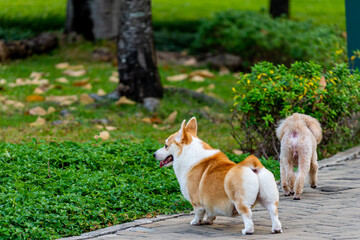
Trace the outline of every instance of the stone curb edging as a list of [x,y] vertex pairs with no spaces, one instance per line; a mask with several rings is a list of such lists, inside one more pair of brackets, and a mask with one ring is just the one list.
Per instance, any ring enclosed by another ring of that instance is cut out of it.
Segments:
[[[113,226],[107,228],[101,229],[83,234],[79,236],[68,237],[59,239],[57,240],[85,240],[93,238],[110,234],[115,234],[116,232],[125,230],[133,227],[137,227],[142,225],[149,224],[156,222],[164,221],[170,219],[177,218],[183,216],[191,215],[191,213],[182,213],[184,214],[164,215],[159,215],[154,218],[146,218],[140,219],[130,222]],[[360,156],[360,145],[355,147],[354,147],[343,152],[338,153],[332,157],[324,159],[318,162],[320,169],[341,163],[341,162],[355,159]]]
[[324,159],[318,162],[319,166],[319,170],[320,169],[331,166],[331,165],[335,165],[345,161],[352,160],[356,159],[356,158],[360,157],[360,145],[355,147],[354,147],[343,152],[338,153],[333,156],[329,158]]
[[156,222],[164,221],[170,219],[177,218],[183,216],[192,215],[189,213],[181,213],[183,214],[165,215],[159,215],[153,218],[146,218],[138,219],[134,221],[121,224],[90,232],[84,233],[79,236],[68,237],[59,239],[57,240],[85,240],[97,237],[111,234],[115,234],[116,232],[125,230],[130,228],[137,227],[142,225],[149,224]]

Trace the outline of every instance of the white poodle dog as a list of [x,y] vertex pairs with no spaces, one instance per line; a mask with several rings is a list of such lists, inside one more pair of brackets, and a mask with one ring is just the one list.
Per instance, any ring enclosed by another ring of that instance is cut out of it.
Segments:
[[[317,150],[316,152],[317,144],[322,140],[322,130],[319,122],[314,118],[304,114],[295,113],[284,120],[281,120],[277,129],[276,130],[276,134],[281,143],[280,163],[281,181],[285,196],[294,195],[293,200],[300,200],[304,185],[305,178],[308,172],[310,177],[310,184],[312,188],[316,188],[317,184],[317,173],[318,169],[317,156]],[[295,181],[294,166],[298,167],[297,175]]]

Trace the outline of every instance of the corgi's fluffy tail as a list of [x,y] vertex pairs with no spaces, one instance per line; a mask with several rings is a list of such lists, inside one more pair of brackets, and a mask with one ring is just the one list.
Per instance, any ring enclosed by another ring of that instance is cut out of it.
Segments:
[[238,163],[240,166],[247,167],[251,168],[254,173],[258,173],[263,167],[264,169],[264,167],[258,158],[253,155],[251,155],[242,161],[243,162]]

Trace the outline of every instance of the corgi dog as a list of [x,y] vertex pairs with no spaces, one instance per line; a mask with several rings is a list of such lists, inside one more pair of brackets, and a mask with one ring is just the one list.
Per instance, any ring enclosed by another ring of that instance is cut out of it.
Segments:
[[259,203],[269,211],[272,223],[271,233],[281,233],[282,229],[281,224],[278,218],[278,210],[279,194],[273,174],[265,168],[257,158],[253,155],[248,157],[243,161],[237,164],[229,160],[226,155],[219,150],[211,147],[206,143],[199,139],[197,135],[197,122],[195,117],[192,117],[186,125],[184,120],[179,131],[173,134],[165,140],[165,145],[154,153],[154,157],[160,161],[159,167],[167,167],[172,165],[179,183],[181,192],[186,199],[192,204],[195,215],[194,219],[189,223],[192,225],[211,225],[217,216],[224,216],[233,217],[241,215],[245,226],[241,234],[254,234],[254,225],[252,219],[252,207]]

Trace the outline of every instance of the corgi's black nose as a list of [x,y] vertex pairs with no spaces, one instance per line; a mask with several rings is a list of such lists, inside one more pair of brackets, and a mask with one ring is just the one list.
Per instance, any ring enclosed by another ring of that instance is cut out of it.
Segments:
[[153,155],[156,159],[156,153],[155,153]]

